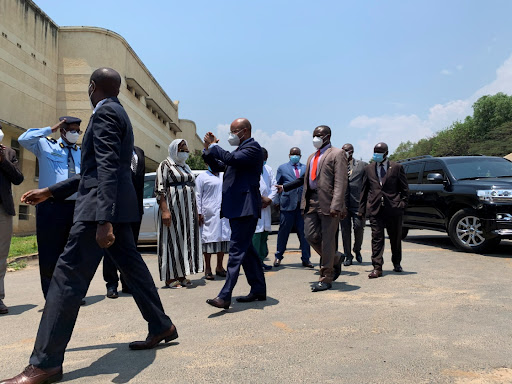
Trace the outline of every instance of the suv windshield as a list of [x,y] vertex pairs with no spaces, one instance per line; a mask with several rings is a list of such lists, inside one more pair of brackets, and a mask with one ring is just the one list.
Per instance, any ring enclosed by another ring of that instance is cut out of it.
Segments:
[[512,162],[502,158],[474,158],[447,159],[446,162],[452,174],[455,178],[460,180],[469,179],[487,178],[508,177],[512,177]]

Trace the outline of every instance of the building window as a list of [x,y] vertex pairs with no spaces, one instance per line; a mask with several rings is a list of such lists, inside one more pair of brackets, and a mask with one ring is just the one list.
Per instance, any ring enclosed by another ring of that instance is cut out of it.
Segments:
[[22,165],[21,148],[22,148],[19,143],[16,139],[11,139],[11,147],[15,152],[18,159],[18,166],[21,171],[22,169]]
[[19,220],[29,220],[29,206],[25,205],[20,205],[19,208]]

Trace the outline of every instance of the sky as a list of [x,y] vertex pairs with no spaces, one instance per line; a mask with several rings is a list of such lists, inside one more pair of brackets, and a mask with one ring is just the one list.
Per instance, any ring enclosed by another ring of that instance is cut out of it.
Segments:
[[237,117],[247,117],[251,122],[255,139],[269,151],[269,164],[274,168],[288,160],[289,149],[294,146],[302,148],[303,160],[313,152],[312,133],[317,125],[331,126],[333,145],[339,147],[348,142],[355,146],[354,157],[369,161],[375,144],[381,141],[388,143],[391,152],[403,141],[414,141],[430,136],[472,113],[472,105],[480,96],[500,92],[512,94],[512,2],[495,0],[335,1],[247,1],[101,0],[35,0],[36,4],[60,26],[94,26],[110,29],[124,37],[172,100],[179,100],[179,116],[196,122],[199,136],[209,131],[216,133],[227,150],[228,125]]

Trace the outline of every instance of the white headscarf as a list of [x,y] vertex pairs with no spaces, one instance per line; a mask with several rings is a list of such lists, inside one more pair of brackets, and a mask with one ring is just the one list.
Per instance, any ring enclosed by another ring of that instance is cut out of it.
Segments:
[[178,147],[181,142],[184,142],[188,145],[187,141],[183,139],[174,139],[170,144],[168,149],[169,155],[168,159],[171,164],[176,164],[180,166],[190,173],[191,173],[191,168],[187,165],[185,161],[180,161],[177,156],[178,152]]

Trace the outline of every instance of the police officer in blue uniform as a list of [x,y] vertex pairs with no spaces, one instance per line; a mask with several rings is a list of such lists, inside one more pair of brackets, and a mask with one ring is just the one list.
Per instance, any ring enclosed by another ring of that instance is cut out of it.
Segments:
[[[21,145],[36,155],[39,162],[39,188],[48,187],[80,173],[81,152],[80,147],[76,144],[81,133],[80,128],[81,119],[64,115],[57,124],[52,127],[30,129],[21,135],[18,140]],[[75,204],[76,194],[64,200],[50,199],[36,206],[36,223],[40,273],[42,290],[45,300],[57,260],[63,251],[73,224],[73,215]],[[48,135],[60,131],[60,138],[55,139]]]

